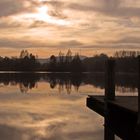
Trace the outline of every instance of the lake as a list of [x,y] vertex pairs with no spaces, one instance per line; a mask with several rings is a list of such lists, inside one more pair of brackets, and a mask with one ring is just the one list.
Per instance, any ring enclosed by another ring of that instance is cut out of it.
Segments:
[[[104,81],[104,74],[100,73],[91,73],[93,74],[85,73],[81,74],[61,73],[29,73],[1,72],[0,75],[0,139],[3,140],[72,140],[104,140],[104,118],[92,111],[86,107],[86,99],[88,95],[103,95],[105,86]],[[138,76],[133,74],[118,74],[116,77],[116,91],[117,95],[129,95],[133,96],[137,95],[137,81]],[[116,140],[120,139],[116,137]]]

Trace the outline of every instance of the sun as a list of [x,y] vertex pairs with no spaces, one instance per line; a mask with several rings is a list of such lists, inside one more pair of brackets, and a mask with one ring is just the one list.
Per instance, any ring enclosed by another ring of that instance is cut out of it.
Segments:
[[46,6],[42,6],[38,8],[37,9],[37,13],[34,15],[36,19],[42,21],[46,21],[50,20],[50,16],[48,14],[48,7]]

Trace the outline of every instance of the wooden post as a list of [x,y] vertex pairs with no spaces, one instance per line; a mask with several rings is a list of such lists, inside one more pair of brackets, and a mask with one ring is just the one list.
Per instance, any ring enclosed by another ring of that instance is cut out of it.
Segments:
[[[105,122],[104,126],[105,124],[104,133],[104,140],[115,140],[115,135],[113,131],[112,131],[110,127],[109,129],[108,123],[107,125],[108,121],[105,117]],[[107,121],[107,122],[106,123],[106,121]]]
[[115,60],[113,58],[109,58],[106,63],[105,81],[105,122],[104,139],[107,140],[113,140],[115,139],[115,135],[113,131],[112,132],[108,125],[109,123],[109,111],[107,101],[110,100],[115,100]]
[[140,56],[138,56],[138,119],[140,125]]
[[106,67],[105,80],[105,99],[108,100],[115,100],[115,60],[113,58],[109,58],[106,63]]
[[138,133],[137,132],[139,139],[140,137],[140,56],[138,56],[138,114],[137,127],[136,129]]

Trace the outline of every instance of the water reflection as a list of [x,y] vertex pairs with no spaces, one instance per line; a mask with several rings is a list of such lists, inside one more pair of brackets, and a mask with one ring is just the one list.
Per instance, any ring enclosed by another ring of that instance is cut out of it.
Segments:
[[[0,84],[6,86],[10,85],[10,86],[14,85],[18,85],[22,93],[27,93],[29,89],[37,88],[38,83],[43,81],[44,82],[49,83],[51,89],[59,88],[58,89],[58,90],[60,93],[64,90],[66,90],[67,93],[70,94],[73,87],[74,87],[75,92],[78,92],[80,86],[85,86],[90,85],[100,89],[104,89],[105,84],[104,83],[104,77],[105,77],[103,73],[94,73],[90,74],[86,73],[81,74],[63,73],[0,73]],[[118,74],[116,77],[116,90],[123,93],[126,92],[137,92],[137,82],[136,82],[138,77],[137,75],[127,74]]]
[[[98,94],[95,92],[95,88],[104,90],[104,74],[86,74],[88,73],[81,74],[59,73],[9,73],[3,74],[1,72],[0,77],[0,139],[5,140],[55,140],[59,139],[62,140],[69,140],[73,139],[78,140],[93,140],[91,139],[99,140],[103,139],[103,118],[95,113],[88,110],[85,105],[85,99],[89,93],[89,86],[92,93]],[[116,81],[116,87],[122,89],[122,88],[135,90],[137,88],[137,84],[134,79],[138,77],[135,75],[122,75],[118,75]],[[19,94],[19,88],[22,93],[38,93],[33,96],[29,96],[32,94]],[[63,94],[58,96],[58,92],[63,92],[71,95]],[[84,97],[83,94],[73,94],[73,92],[86,93]],[[132,80],[134,82],[128,82]],[[51,94],[45,94],[49,92]]]
[[0,84],[4,84],[5,86],[12,85],[10,86],[14,85],[12,86],[17,85],[19,85],[20,91],[23,93],[27,93],[28,89],[30,89],[35,88],[37,83],[40,79],[40,75],[32,73],[4,73],[2,74],[1,72],[0,77]]

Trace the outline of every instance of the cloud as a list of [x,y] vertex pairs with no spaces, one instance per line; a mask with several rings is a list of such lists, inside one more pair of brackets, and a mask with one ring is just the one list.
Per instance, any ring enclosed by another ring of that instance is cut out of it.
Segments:
[[92,0],[92,1],[86,3],[82,2],[84,3],[70,3],[68,6],[70,9],[82,11],[87,12],[85,11],[90,12],[94,12],[103,14],[108,16],[121,17],[129,17],[133,16],[136,17],[140,17],[140,7],[137,7],[136,5],[132,7],[133,6],[127,6],[127,3],[123,3],[125,2],[122,0],[99,0],[101,1],[96,0]]
[[1,50],[3,48],[7,48],[22,49],[20,48],[24,49],[37,48],[53,48],[51,49],[56,48],[60,48],[58,49],[65,48],[72,48],[79,47],[83,45],[84,44],[76,40],[65,41],[59,42],[55,44],[47,43],[44,41],[38,40],[34,41],[27,36],[28,37],[20,38],[0,38],[0,46]]
[[13,15],[19,13],[30,11],[34,10],[31,8],[33,8],[29,2],[28,0],[21,0],[23,1],[19,0],[1,0],[0,3],[0,17],[4,17]]
[[57,10],[50,10],[48,13],[50,16],[62,19],[66,19],[67,17],[67,16],[63,14],[63,13]]
[[64,41],[59,43],[61,44],[57,45],[61,47],[66,47],[71,48],[81,46],[84,44],[76,40],[71,40],[69,41]]
[[2,18],[0,21],[0,29],[2,29],[6,28],[4,29],[13,28],[24,27],[21,25],[23,24],[15,21],[11,21],[8,17],[8,19],[6,18]]
[[24,49],[29,49],[33,48],[31,49],[35,48],[33,49],[38,48],[52,48],[57,46],[48,43],[47,45],[45,42],[38,41],[40,40],[33,41],[32,39],[27,39],[30,37],[25,37],[20,39],[18,38],[0,38],[0,46],[1,50],[3,48],[21,49],[19,50]]
[[48,14],[53,17],[59,18],[62,19],[64,19],[68,17],[63,13],[63,11],[66,7],[64,6],[68,3],[67,2],[57,1],[45,1],[41,3],[43,3],[43,4],[48,6],[49,8]]
[[109,44],[108,45],[108,46],[112,45],[112,47],[115,46],[119,46],[119,44],[121,48],[121,46],[125,46],[126,44],[126,48],[130,46],[130,47],[134,46],[134,47],[138,46],[136,47],[140,48],[140,37],[138,36],[130,36],[132,35],[128,36],[127,35],[125,36],[120,36],[120,38],[116,38],[115,40],[111,40],[111,39],[106,41],[104,40],[100,40],[99,39],[98,44],[105,45]]
[[[81,49],[98,48],[126,48],[139,48],[139,42],[138,37],[140,33],[140,2],[132,0],[85,0],[81,1],[75,0],[52,0],[54,1],[46,0],[0,0],[0,28],[1,32],[0,39],[0,48],[7,49],[5,48],[22,49],[30,49],[53,48],[60,49],[69,48],[76,49],[83,48]],[[38,18],[40,14],[36,11],[43,6],[47,6],[47,15],[45,20],[42,18]],[[131,35],[131,38],[129,38],[125,35]],[[66,24],[66,26],[63,25]]]
[[123,43],[134,44],[138,44],[140,47],[140,37],[134,36],[128,36],[124,37],[121,39],[115,42],[118,43]]
[[47,23],[43,21],[35,20],[31,25],[30,24],[28,28],[33,28],[42,27],[46,27],[50,25],[50,24]]
[[12,127],[4,125],[0,125],[0,138],[3,140],[15,140],[15,138],[18,139],[22,139],[21,133],[22,131],[17,129],[17,128]]

